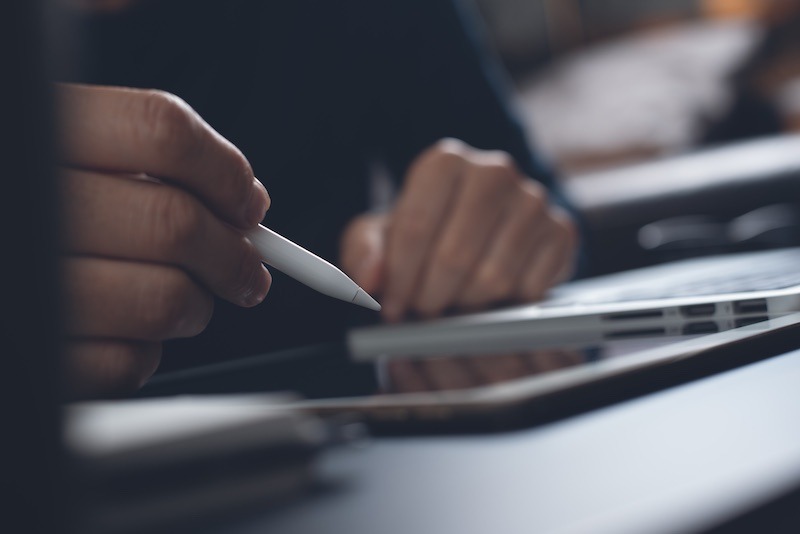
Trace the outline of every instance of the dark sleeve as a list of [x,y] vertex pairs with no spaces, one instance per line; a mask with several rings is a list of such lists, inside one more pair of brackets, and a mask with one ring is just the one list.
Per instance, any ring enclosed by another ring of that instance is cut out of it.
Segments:
[[374,136],[371,141],[394,174],[401,176],[415,156],[437,140],[446,137],[456,137],[480,149],[500,149],[510,153],[524,172],[549,187],[553,185],[553,173],[534,152],[512,108],[510,84],[488,45],[472,4],[451,0],[406,0],[394,2],[376,2],[383,7],[383,14],[372,18],[373,42],[380,43],[369,52],[367,68],[374,81],[370,131]]

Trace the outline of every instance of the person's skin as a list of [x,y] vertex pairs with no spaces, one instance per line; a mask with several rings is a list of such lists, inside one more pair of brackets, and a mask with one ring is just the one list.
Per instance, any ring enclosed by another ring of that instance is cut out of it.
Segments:
[[[243,155],[179,99],[164,92],[61,84],[59,90],[62,113],[64,274],[68,365],[75,396],[105,395],[135,390],[157,369],[163,340],[199,334],[211,318],[214,294],[243,306],[252,306],[264,300],[271,278],[241,231],[256,225],[264,216],[270,200]],[[501,301],[538,299],[548,287],[569,275],[576,240],[574,227],[565,212],[548,205],[543,187],[519,174],[506,153],[477,151],[455,140],[444,140],[422,154],[411,166],[402,195],[392,213],[358,217],[348,228],[343,239],[343,265],[367,291],[383,295],[387,320],[400,320],[408,310],[431,317],[453,307],[476,309]]]
[[548,203],[546,191],[540,184],[521,174],[507,153],[477,150],[457,140],[448,139],[441,141],[421,154],[411,166],[395,207],[386,214],[366,214],[354,220],[345,231],[341,245],[342,266],[366,292],[380,296],[385,320],[398,321],[410,313],[426,317],[437,316],[450,309],[474,310],[504,302],[524,302],[539,300],[549,288],[567,278],[572,272],[578,232],[566,211]]
[[253,306],[264,300],[272,280],[243,231],[261,222],[271,200],[241,152],[204,122],[188,105],[172,95],[156,91],[61,84],[58,88],[63,169],[61,173],[63,258],[67,372],[71,378],[72,395],[81,397],[122,393],[138,388],[155,371],[160,359],[162,340],[196,335],[205,328],[212,314],[214,294],[241,306]]

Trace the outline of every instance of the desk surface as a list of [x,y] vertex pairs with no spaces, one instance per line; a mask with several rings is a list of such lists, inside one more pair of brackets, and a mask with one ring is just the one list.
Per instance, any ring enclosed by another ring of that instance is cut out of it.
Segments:
[[374,534],[583,532],[602,533],[698,531],[759,504],[800,485],[800,350],[627,402],[530,430],[494,435],[424,438],[378,438],[362,450],[342,450],[325,456],[318,466],[328,489],[281,508],[240,518],[225,525],[224,532],[239,534],[273,532],[305,534],[337,532]]

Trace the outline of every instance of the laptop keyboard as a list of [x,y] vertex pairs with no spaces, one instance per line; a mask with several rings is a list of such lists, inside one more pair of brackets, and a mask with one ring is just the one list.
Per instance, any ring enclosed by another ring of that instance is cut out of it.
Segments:
[[[771,274],[754,273],[735,276],[702,280],[694,280],[690,282],[673,286],[651,287],[639,287],[628,290],[622,290],[614,295],[608,295],[610,301],[622,302],[627,301],[665,298],[672,297],[686,297],[730,293],[784,289],[793,286],[800,285],[800,273],[775,273]],[[602,301],[593,299],[592,302],[598,303]]]
[[[665,276],[665,271],[653,271],[652,276],[639,277],[634,280],[628,280],[624,283],[618,279],[592,287],[583,287],[579,281],[580,290],[557,293],[552,298],[541,303],[541,307],[555,307],[580,304],[601,304],[681,297],[687,297],[784,289],[800,285],[800,249],[787,249],[787,252],[777,252],[757,258],[762,261],[739,261],[732,264],[727,261],[711,267],[707,264],[701,265],[699,269],[692,269],[689,277],[685,270]],[[649,274],[648,268],[640,271]]]

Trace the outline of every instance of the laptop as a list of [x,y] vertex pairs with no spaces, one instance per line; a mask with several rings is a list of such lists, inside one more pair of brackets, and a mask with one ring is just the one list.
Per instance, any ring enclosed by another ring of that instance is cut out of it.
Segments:
[[373,361],[385,357],[433,357],[443,354],[476,354],[548,347],[587,346],[612,340],[673,337],[710,334],[765,321],[800,311],[800,248],[781,249],[698,258],[567,283],[554,290],[549,298],[542,302],[487,312],[414,323],[372,326],[353,329],[347,336],[348,349],[354,361]]

